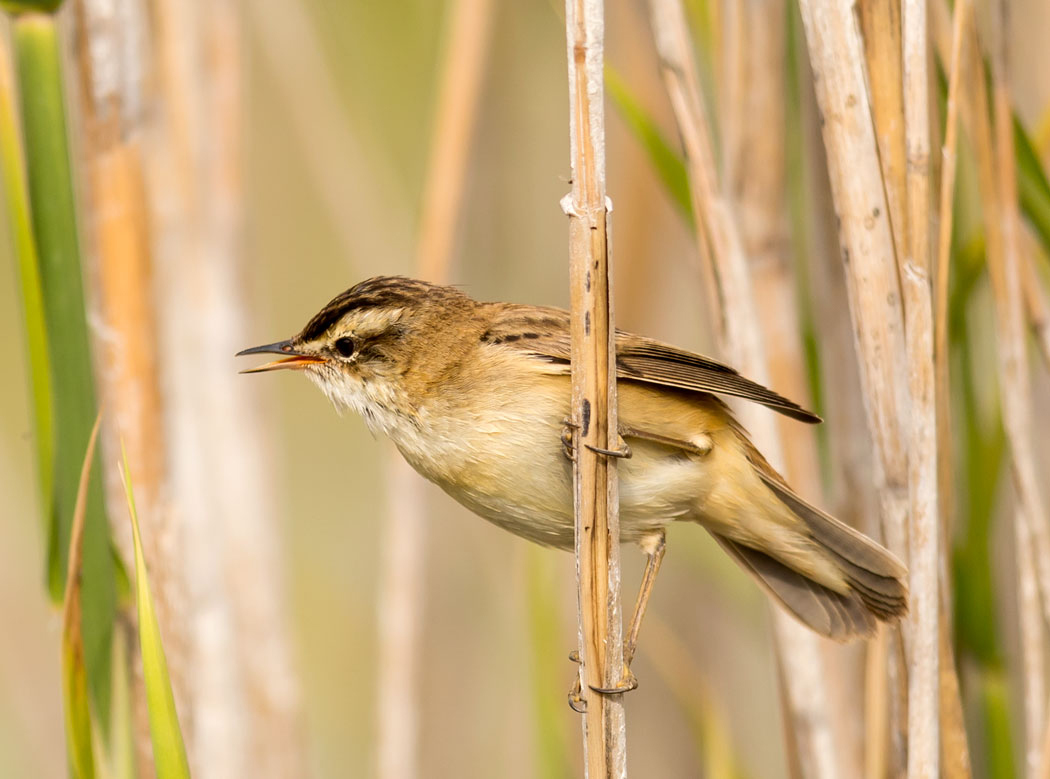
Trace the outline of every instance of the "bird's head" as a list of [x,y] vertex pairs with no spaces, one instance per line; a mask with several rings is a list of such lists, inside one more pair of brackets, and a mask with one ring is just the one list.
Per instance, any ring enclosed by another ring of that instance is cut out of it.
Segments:
[[339,407],[348,407],[362,414],[371,425],[388,426],[381,418],[388,413],[399,413],[412,408],[420,395],[442,374],[448,360],[455,358],[454,335],[469,317],[473,301],[458,290],[402,277],[376,277],[360,283],[336,297],[320,310],[298,334],[287,340],[246,349],[237,355],[276,354],[282,358],[241,372],[254,373],[286,369],[303,371]]

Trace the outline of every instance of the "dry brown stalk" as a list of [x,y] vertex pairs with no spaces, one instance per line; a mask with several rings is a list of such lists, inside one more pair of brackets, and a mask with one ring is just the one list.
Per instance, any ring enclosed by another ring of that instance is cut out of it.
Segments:
[[[868,424],[877,455],[873,474],[879,496],[883,534],[890,549],[906,560],[908,556],[909,473],[906,423],[910,406],[904,325],[896,258],[897,224],[890,224],[877,142],[868,100],[862,43],[849,6],[801,0],[800,4],[823,127],[830,180],[840,226],[839,233]],[[901,686],[902,669],[896,665],[898,654],[892,646],[888,652],[892,719],[902,723],[906,704]],[[897,762],[906,754],[901,732],[893,731],[891,771],[904,770]],[[910,624],[903,624],[901,634],[907,639]]]
[[[1023,430],[1020,440],[1015,439],[1018,409],[1023,411],[1028,391],[1014,376],[1016,364],[1007,358],[1016,357],[1015,342],[1009,334],[1014,317],[1004,309],[999,296],[1006,294],[1006,241],[1004,234],[996,142],[989,116],[989,100],[984,79],[984,68],[975,24],[971,21],[966,30],[962,80],[969,86],[962,105],[964,121],[974,145],[986,241],[986,257],[996,299],[997,339],[1005,342],[998,350],[1001,387],[1004,399],[1003,410],[1007,436],[1011,446],[1014,481],[1018,482],[1018,458],[1023,457],[1027,445]],[[1014,522],[1021,652],[1024,680],[1026,762],[1029,775],[1038,765],[1038,740],[1041,736],[1037,726],[1044,719],[1046,688],[1044,664],[1045,637],[1031,546],[1027,529],[1025,496],[1019,489],[1018,504],[1015,510]],[[1021,404],[1011,409],[1014,402]]]
[[907,156],[906,199],[907,211],[906,254],[898,258],[904,305],[910,400],[909,459],[909,491],[910,639],[907,643],[909,692],[908,696],[909,726],[908,777],[936,777],[940,775],[939,642],[939,550],[941,535],[937,499],[937,453],[934,360],[934,329],[930,274],[930,139],[927,10],[923,0],[904,0],[902,12],[904,111]]
[[[109,409],[102,432],[105,450],[116,453],[124,440],[144,523],[148,525],[145,553],[149,561],[158,617],[164,633],[172,684],[184,733],[191,745],[195,715],[186,672],[189,666],[192,627],[185,606],[184,554],[177,519],[168,499],[170,477],[157,361],[158,337],[153,302],[151,245],[142,153],[144,83],[148,67],[145,48],[131,44],[145,34],[143,7],[131,2],[117,10],[93,0],[81,0],[74,5],[77,17],[75,49],[79,86],[79,116],[83,139],[79,149],[88,187],[82,217],[87,238],[85,255],[93,302],[91,314],[97,384],[103,404]],[[153,759],[143,695],[136,695],[136,759],[140,771],[152,772]],[[124,517],[125,495],[119,466],[103,468],[110,517]],[[125,560],[133,559],[129,524],[116,520],[110,528]],[[141,694],[142,679],[137,666],[133,681]],[[126,628],[135,621],[131,614],[119,623]]]
[[[947,550],[954,522],[952,462],[948,320],[950,262],[954,192],[957,156],[958,118],[962,44],[972,13],[971,0],[958,0],[953,11],[951,53],[948,63],[949,77],[945,134],[942,155],[934,302],[934,347],[938,464],[938,496],[941,519],[940,528],[942,549]],[[941,614],[939,633],[940,662],[942,769],[945,777],[969,777],[972,773],[958,678],[951,638],[951,585],[946,550],[940,557],[940,596]]]
[[[1043,731],[1046,720],[1046,691],[1043,677],[1045,630],[1038,620],[1040,600],[1045,616],[1050,616],[1050,539],[1046,526],[1047,517],[1038,486],[1030,433],[1032,418],[1021,281],[1023,259],[1020,244],[1020,229],[1006,37],[1007,13],[1005,1],[994,5],[991,44],[994,126],[994,161],[985,160],[982,165],[993,163],[997,199],[996,208],[985,213],[986,224],[998,219],[1000,250],[988,252],[989,271],[995,300],[1003,421],[1010,446],[1018,503],[1015,515],[1015,531],[1023,653],[1026,677],[1026,760],[1029,775],[1040,775]],[[984,123],[987,112],[977,120]]]
[[874,476],[879,489],[884,533],[889,547],[901,557],[906,557],[907,455],[903,425],[908,407],[907,376],[901,361],[905,353],[903,320],[893,244],[865,81],[862,44],[848,7],[802,0],[800,4],[823,127],[833,197],[840,222],[840,238],[863,390],[867,400],[868,425],[877,453]]
[[447,284],[457,218],[461,208],[469,151],[486,64],[493,11],[493,0],[457,0],[451,10],[451,19],[445,52],[445,61],[438,93],[438,109],[432,135],[429,164],[423,197],[417,252],[417,269],[421,278]]
[[863,39],[870,92],[871,107],[886,193],[889,220],[898,257],[905,257],[907,213],[905,114],[902,72],[902,20],[900,3],[893,0],[861,0],[857,6]]
[[572,166],[572,191],[561,203],[569,217],[572,360],[572,419],[574,426],[574,506],[576,522],[576,555],[580,626],[580,647],[582,694],[587,710],[583,720],[586,773],[591,779],[626,776],[626,730],[622,694],[598,694],[594,688],[614,689],[623,681],[624,667],[620,591],[618,494],[615,461],[588,448],[614,449],[618,447],[613,339],[614,328],[610,284],[605,167],[605,139],[603,101],[603,5],[601,0],[566,0],[566,28],[570,109],[570,142]]
[[[395,450],[390,449],[387,460],[387,495],[389,515],[383,526],[381,570],[379,588],[378,775],[384,779],[407,779],[421,775],[418,760],[420,653],[425,595],[423,590],[427,523],[423,481]],[[460,214],[471,139],[475,122],[490,36],[493,0],[459,0],[451,8],[427,172],[424,181],[421,221],[417,241],[417,276],[439,283],[448,283],[456,225]]]
[[[718,332],[721,349],[737,367],[760,382],[768,382],[769,371],[748,263],[741,232],[733,217],[732,206],[719,181],[712,151],[711,132],[693,64],[695,60],[683,9],[679,0],[650,0],[650,17],[665,82],[683,142],[702,257],[712,268],[707,275],[717,283],[717,321],[723,325]],[[802,770],[806,776],[842,776],[829,709],[826,672],[821,661],[820,642],[814,635],[779,611],[773,613],[789,726],[794,731],[790,749],[798,755]],[[783,466],[784,459],[779,433],[773,416],[755,408],[740,408],[742,421],[775,466]],[[782,299],[781,313],[791,315],[790,304]]]
[[230,356],[248,341],[243,293],[249,269],[241,250],[242,66],[239,8],[233,0],[153,0],[149,6],[150,101],[155,107],[143,137],[157,294],[154,299],[159,326],[172,498],[183,551],[187,614],[193,615],[188,682],[191,707],[202,715],[194,719],[191,761],[196,775],[276,777],[303,774],[297,681],[293,672],[284,609],[283,571],[272,496],[265,487],[274,482],[265,454],[274,450],[266,440],[267,422],[254,402],[249,384],[236,375]]
[[299,138],[298,150],[303,154],[306,171],[313,181],[330,224],[350,260],[365,268],[383,258],[411,256],[413,229],[404,206],[406,197],[392,185],[399,178],[391,173],[389,162],[363,149],[331,68],[325,63],[322,46],[307,6],[298,0],[269,0],[243,4],[244,19],[261,41],[258,51],[272,70],[278,93],[287,106],[286,114]]

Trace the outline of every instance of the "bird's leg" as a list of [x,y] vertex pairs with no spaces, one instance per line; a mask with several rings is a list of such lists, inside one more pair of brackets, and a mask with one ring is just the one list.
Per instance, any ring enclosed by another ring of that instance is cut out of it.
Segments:
[[636,650],[640,628],[656,578],[666,550],[666,535],[662,529],[655,538],[655,542],[647,543],[644,548],[647,554],[647,561],[624,647],[624,662],[628,675]]
[[[637,647],[640,628],[666,548],[665,531],[661,531],[643,546],[647,554],[647,561],[632,617],[624,644],[623,653],[624,666],[622,679],[612,688],[601,688],[588,685],[590,689],[599,694],[620,694],[635,689],[638,685],[636,678],[631,670],[631,666]],[[580,712],[580,703],[585,710],[586,702],[581,695],[579,677],[569,694],[570,706],[576,711]],[[575,651],[570,654],[570,659],[580,663],[579,653]]]

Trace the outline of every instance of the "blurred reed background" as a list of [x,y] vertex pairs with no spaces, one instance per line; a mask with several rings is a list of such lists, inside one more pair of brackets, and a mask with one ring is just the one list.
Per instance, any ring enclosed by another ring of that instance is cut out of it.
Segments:
[[[564,658],[576,644],[574,567],[570,555],[534,548],[484,523],[411,474],[390,474],[391,446],[373,440],[357,417],[336,418],[326,399],[299,376],[240,377],[234,350],[290,336],[328,299],[359,280],[380,273],[443,275],[477,298],[568,304],[566,223],[557,203],[568,189],[565,29],[560,3],[432,2],[68,0],[59,17],[96,373],[110,420],[101,451],[117,545],[127,555],[130,532],[118,508],[116,425],[128,440],[143,532],[192,767],[199,776],[396,775],[506,777],[580,775],[578,719],[563,701],[576,668]],[[983,73],[964,47],[950,282],[952,456],[949,480],[952,636],[974,776],[1038,775],[1045,718],[1045,633],[1036,591],[1034,626],[1017,595],[1035,592],[1035,573],[1019,583],[1014,517],[1020,506],[1002,421],[1017,392],[1030,391],[1033,468],[1017,481],[1023,498],[1041,490],[1045,515],[1050,458],[1047,294],[1050,196],[1031,171],[1050,160],[1050,7],[1042,0],[1014,0],[999,39],[995,3],[977,3],[975,19],[986,57],[1008,50],[1009,92],[987,96],[1010,101],[1033,146],[1017,148],[1025,219],[1014,239],[1024,260],[1025,315],[1042,324],[1028,350],[1031,382],[1000,387],[996,307],[985,259],[1001,239],[984,227],[989,168],[972,101]],[[717,172],[753,266],[755,303],[761,316],[797,294],[799,327],[765,332],[773,388],[816,407],[827,421],[812,443],[799,425],[780,428],[793,478],[803,495],[878,536],[873,447],[865,423],[819,118],[799,9],[791,2],[691,0],[685,8],[712,131]],[[826,775],[801,758],[782,714],[775,633],[764,595],[696,528],[670,528],[669,548],[634,668],[642,687],[627,697],[628,769],[635,776],[751,776]],[[606,7],[608,165],[617,325],[715,356],[729,357],[711,315],[712,288],[701,270],[678,132],[645,3],[611,0]],[[0,219],[0,331],[9,336],[9,371],[0,386],[0,619],[0,776],[60,776],[66,769],[59,667],[60,617],[49,602],[30,395],[12,222]],[[900,764],[900,717],[884,726],[887,748],[872,743],[882,667],[865,683],[863,650],[820,646],[839,775],[891,776]],[[420,539],[416,617],[418,667],[407,677],[392,662],[377,603],[389,610],[389,486],[423,515],[406,526]],[[930,5],[930,37],[937,55],[931,106],[934,212],[937,205],[952,35],[947,4]],[[138,335],[139,369],[105,351],[119,332]],[[475,45],[476,98],[451,62]],[[642,555],[623,549],[625,592],[631,599]],[[492,18],[471,32],[453,23],[457,10]],[[461,206],[432,216],[462,179]],[[395,688],[405,706],[391,713],[379,680]]]

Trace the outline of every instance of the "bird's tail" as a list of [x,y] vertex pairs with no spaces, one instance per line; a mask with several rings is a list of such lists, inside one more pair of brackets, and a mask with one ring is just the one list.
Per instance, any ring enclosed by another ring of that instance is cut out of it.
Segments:
[[[906,568],[893,554],[864,535],[804,501],[792,491],[757,451],[748,445],[748,455],[756,474],[768,492],[762,501],[773,515],[788,515],[789,523],[776,523],[782,531],[791,526],[790,538],[779,547],[776,543],[761,543],[762,551],[747,543],[750,539],[709,527],[719,544],[747,569],[769,593],[802,622],[821,635],[841,641],[873,634],[878,620],[894,621],[907,612]],[[807,549],[803,555],[797,553],[800,548]]]

